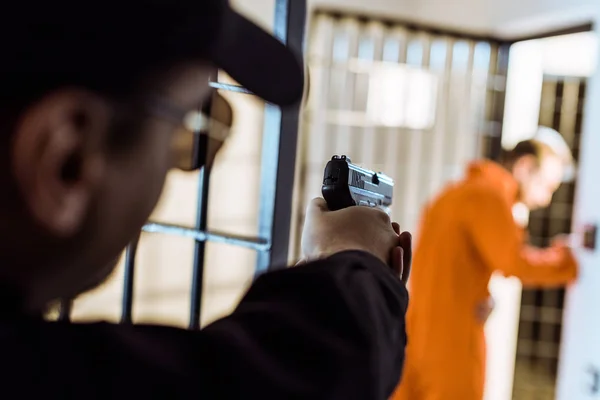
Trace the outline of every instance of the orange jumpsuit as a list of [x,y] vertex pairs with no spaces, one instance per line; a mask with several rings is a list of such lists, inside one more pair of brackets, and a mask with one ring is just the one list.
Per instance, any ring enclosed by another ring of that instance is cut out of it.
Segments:
[[524,285],[540,287],[562,286],[573,280],[577,272],[576,263],[568,248],[554,247],[543,250],[524,245],[524,231],[513,221],[512,208],[517,199],[518,185],[509,172],[493,162],[484,161],[471,164],[464,180],[450,186],[427,207],[422,217],[420,239],[415,250],[409,289],[411,297],[407,318],[408,341],[404,371],[401,383],[392,396],[392,400],[482,400],[485,377],[485,341],[483,324],[477,320],[476,307],[489,297],[488,284],[491,274],[495,271],[520,278]]

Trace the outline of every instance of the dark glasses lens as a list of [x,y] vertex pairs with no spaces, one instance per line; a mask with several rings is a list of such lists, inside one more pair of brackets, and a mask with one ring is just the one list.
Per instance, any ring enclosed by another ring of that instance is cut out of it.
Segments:
[[212,98],[211,103],[200,111],[192,111],[185,114],[181,117],[182,122],[179,129],[173,134],[172,147],[174,155],[174,167],[185,171],[195,171],[205,165],[211,166],[218,151],[219,151],[230,134],[233,120],[233,113],[231,105],[220,94],[215,93]]

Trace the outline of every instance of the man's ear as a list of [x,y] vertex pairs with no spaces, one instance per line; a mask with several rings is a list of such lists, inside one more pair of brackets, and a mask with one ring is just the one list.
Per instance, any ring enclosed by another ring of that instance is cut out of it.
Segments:
[[52,234],[61,237],[71,236],[81,229],[92,204],[94,195],[98,190],[105,176],[106,155],[104,150],[110,119],[110,112],[107,103],[94,94],[81,90],[61,90],[47,95],[24,111],[15,127],[12,146],[12,162],[13,174],[28,209],[35,221]]

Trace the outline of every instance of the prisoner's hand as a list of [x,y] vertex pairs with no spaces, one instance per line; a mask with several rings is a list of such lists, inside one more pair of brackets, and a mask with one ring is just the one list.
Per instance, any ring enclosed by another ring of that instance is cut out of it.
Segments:
[[369,252],[387,264],[406,282],[410,271],[411,251],[411,235],[407,232],[401,233],[399,224],[391,223],[388,215],[379,209],[367,207],[352,207],[332,212],[327,209],[327,205],[324,199],[319,198],[312,201],[308,207],[302,238],[302,248],[303,256],[308,260],[323,258],[343,251],[354,250]]
[[480,323],[485,324],[493,311],[495,307],[495,302],[492,297],[488,297],[486,300],[478,304],[476,308],[476,316]]

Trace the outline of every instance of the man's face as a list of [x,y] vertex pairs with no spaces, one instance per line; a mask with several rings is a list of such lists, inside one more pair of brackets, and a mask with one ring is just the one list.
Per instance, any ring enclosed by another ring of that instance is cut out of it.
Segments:
[[[173,165],[176,157],[173,153],[173,142],[184,123],[164,118],[148,110],[126,117],[140,119],[134,125],[139,132],[121,132],[134,135],[130,145],[118,152],[106,147],[114,116],[114,106],[95,94],[75,89],[53,93],[26,111],[16,130],[13,151],[13,168],[16,181],[26,206],[26,212],[48,241],[59,244],[56,250],[49,250],[48,265],[54,256],[56,265],[49,265],[45,274],[36,277],[31,289],[41,293],[39,301],[44,302],[58,296],[75,295],[81,290],[99,283],[113,270],[115,260],[129,241],[137,235],[154,208],[160,196],[167,172]],[[183,112],[196,110],[211,92],[208,85],[211,68],[199,65],[185,65],[173,69],[163,76],[151,93]]]
[[513,174],[519,183],[520,189],[520,201],[524,204],[531,210],[547,207],[550,203],[553,195],[560,185],[564,172],[564,168],[561,161],[558,157],[551,155],[546,155],[539,164],[533,156],[526,156],[517,161],[513,170]]

